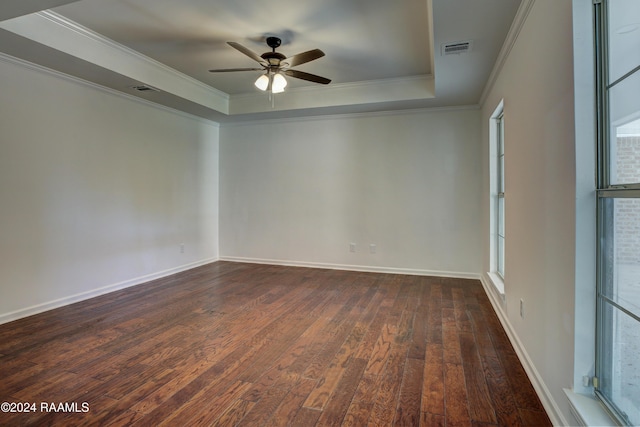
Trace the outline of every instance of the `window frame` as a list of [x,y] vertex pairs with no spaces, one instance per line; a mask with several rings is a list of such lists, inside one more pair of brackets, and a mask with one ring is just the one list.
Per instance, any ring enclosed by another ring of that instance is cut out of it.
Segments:
[[603,378],[607,377],[605,371],[612,369],[607,362],[611,356],[614,345],[612,336],[608,332],[612,327],[611,323],[614,310],[631,317],[635,321],[640,322],[640,316],[627,309],[608,295],[609,278],[612,277],[615,264],[613,256],[615,226],[612,222],[614,217],[614,204],[616,199],[640,199],[640,183],[612,184],[611,178],[613,168],[611,164],[613,136],[611,132],[610,105],[609,93],[612,88],[622,81],[640,71],[640,65],[609,84],[608,9],[609,0],[594,1],[595,61],[596,85],[596,221],[596,283],[596,356],[594,385],[594,393],[602,402],[611,415],[622,425],[628,425],[630,421],[618,406],[603,391]]
[[[497,180],[496,195],[497,199],[496,214],[496,240],[497,244],[496,251],[496,266],[495,271],[504,282],[505,262],[505,245],[506,241],[505,222],[505,185],[504,168],[505,164],[504,117],[504,111],[502,108],[495,119],[497,152],[497,163],[496,170]],[[499,243],[502,239],[502,245]]]
[[[489,205],[490,209],[489,218],[489,270],[488,275],[493,285],[502,299],[504,300],[505,294],[504,268],[499,274],[499,266],[500,262],[504,266],[504,249],[501,255],[498,235],[500,231],[500,224],[498,217],[500,214],[500,199],[503,199],[503,210],[505,205],[504,200],[504,164],[500,164],[500,156],[504,161],[504,100],[500,100],[494,111],[490,116],[488,121],[489,133],[489,193],[490,201]],[[507,235],[504,231],[504,210],[502,213],[502,235]],[[502,149],[502,156],[500,152]]]

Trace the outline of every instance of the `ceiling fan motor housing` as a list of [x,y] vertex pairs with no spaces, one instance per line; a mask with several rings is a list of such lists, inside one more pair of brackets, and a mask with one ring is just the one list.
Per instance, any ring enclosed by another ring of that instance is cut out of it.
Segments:
[[272,48],[272,52],[266,52],[260,55],[263,59],[267,61],[271,69],[279,67],[281,63],[286,57],[285,55],[275,51],[275,49],[281,45],[281,39],[277,37],[271,36],[272,37],[267,37],[266,42],[268,46]]
[[261,55],[262,58],[266,60],[269,64],[271,66],[278,66],[285,58],[286,60],[286,56],[280,53],[276,52],[266,52]]

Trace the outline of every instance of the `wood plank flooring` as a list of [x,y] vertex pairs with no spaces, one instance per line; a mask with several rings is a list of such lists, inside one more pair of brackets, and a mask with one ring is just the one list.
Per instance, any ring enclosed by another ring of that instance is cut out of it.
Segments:
[[35,412],[0,412],[0,425],[237,426],[544,426],[551,424],[478,281],[218,262],[192,270],[0,326],[0,401],[13,403],[13,409],[24,408],[24,403],[35,403]]

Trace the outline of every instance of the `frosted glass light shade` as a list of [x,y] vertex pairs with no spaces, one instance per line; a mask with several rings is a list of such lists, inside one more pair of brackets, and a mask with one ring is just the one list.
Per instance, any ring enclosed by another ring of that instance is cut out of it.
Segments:
[[269,83],[269,78],[267,74],[263,74],[254,83],[256,87],[263,91],[267,90]]
[[277,73],[273,76],[272,91],[274,93],[282,93],[287,85],[287,82],[283,75],[278,73]]

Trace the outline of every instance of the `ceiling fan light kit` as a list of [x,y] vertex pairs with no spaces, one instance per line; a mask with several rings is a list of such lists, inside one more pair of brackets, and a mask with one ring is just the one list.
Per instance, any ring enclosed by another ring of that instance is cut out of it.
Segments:
[[218,69],[208,70],[212,72],[260,71],[266,72],[258,78],[254,84],[258,89],[272,93],[282,93],[287,85],[287,81],[284,76],[287,76],[321,84],[328,84],[331,80],[320,76],[292,69],[292,67],[306,63],[325,56],[324,52],[319,49],[315,49],[287,57],[281,53],[275,51],[281,44],[281,39],[277,37],[267,37],[266,43],[273,50],[270,52],[266,52],[260,55],[238,43],[234,42],[226,42],[232,47],[259,63],[262,68],[246,68]]
[[268,72],[258,77],[254,84],[257,88],[263,91],[269,90],[273,93],[282,93],[287,85],[287,82],[283,75],[279,73],[271,74]]

